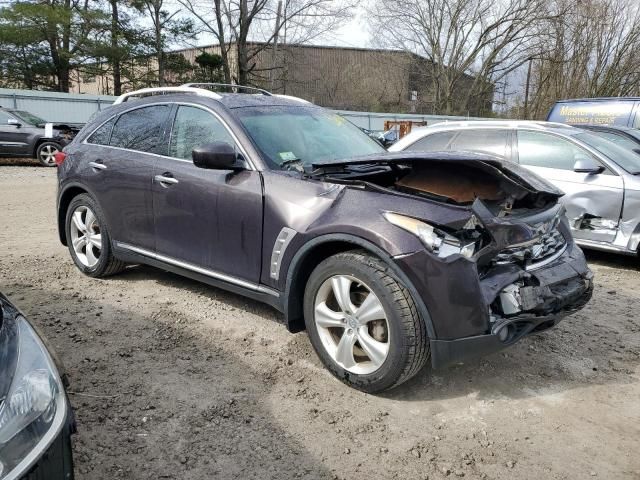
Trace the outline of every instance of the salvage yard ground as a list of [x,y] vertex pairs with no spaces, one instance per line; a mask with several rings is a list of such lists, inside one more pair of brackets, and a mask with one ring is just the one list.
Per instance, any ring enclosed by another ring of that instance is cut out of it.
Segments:
[[0,234],[0,287],[42,331],[65,364],[71,382],[70,397],[79,422],[74,447],[77,479],[293,479],[438,479],[442,478],[535,479],[640,479],[640,260],[591,252],[588,257],[597,279],[593,301],[582,311],[564,320],[556,329],[526,339],[502,353],[442,371],[425,370],[410,382],[381,396],[366,395],[340,384],[321,366],[305,334],[287,334],[280,315],[265,305],[152,268],[136,266],[117,276],[102,281],[82,276],[58,240],[55,221],[56,170],[20,163],[0,162]]

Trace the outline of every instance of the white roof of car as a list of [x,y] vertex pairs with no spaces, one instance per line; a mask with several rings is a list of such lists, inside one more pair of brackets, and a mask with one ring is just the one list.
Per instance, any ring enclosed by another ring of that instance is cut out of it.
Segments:
[[401,139],[390,147],[388,151],[399,151],[423,137],[439,131],[491,128],[499,128],[520,129],[525,128],[538,129],[542,131],[548,131],[561,129],[566,133],[577,133],[581,130],[566,124],[554,122],[515,120],[470,120],[468,121],[446,121],[423,127],[414,128],[411,133]]

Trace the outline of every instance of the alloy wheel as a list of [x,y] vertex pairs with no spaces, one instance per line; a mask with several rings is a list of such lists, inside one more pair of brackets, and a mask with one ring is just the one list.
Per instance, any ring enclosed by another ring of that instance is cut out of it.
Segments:
[[370,374],[379,369],[387,358],[389,351],[389,325],[382,303],[369,287],[355,277],[344,275],[334,275],[323,282],[316,295],[314,305],[314,321],[321,341],[326,351],[335,362],[347,371],[356,374]]
[[99,260],[102,247],[102,238],[99,224],[94,213],[89,207],[83,205],[76,208],[71,217],[71,223],[70,228],[72,247],[79,261],[85,266],[90,268],[95,266]]
[[56,146],[49,144],[43,147],[39,152],[40,160],[43,163],[49,166],[55,165],[55,154],[60,151]]

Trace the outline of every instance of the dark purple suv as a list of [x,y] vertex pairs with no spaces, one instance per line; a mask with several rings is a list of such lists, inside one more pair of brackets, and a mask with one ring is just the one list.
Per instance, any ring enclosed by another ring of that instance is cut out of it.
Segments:
[[435,368],[501,349],[529,334],[549,328],[590,300],[593,279],[580,249],[573,242],[559,199],[561,192],[529,172],[493,157],[463,153],[389,153],[342,117],[300,99],[266,93],[215,93],[203,85],[134,91],[92,120],[59,157],[58,221],[60,236],[81,272],[96,278],[117,273],[128,264],[149,264],[263,301],[283,312],[290,332],[306,329],[321,360],[333,374],[353,387],[372,393],[393,387],[415,375],[429,359]]

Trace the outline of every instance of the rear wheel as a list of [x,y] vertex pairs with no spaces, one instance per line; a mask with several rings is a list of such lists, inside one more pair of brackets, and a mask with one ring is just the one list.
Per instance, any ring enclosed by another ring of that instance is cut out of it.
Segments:
[[372,394],[398,385],[415,375],[425,364],[429,355],[428,342],[424,324],[408,291],[381,260],[362,251],[350,251],[330,257],[317,266],[309,278],[304,297],[305,319],[307,330],[312,344],[325,366],[338,378],[349,385]]
[[54,142],[42,142],[38,147],[36,151],[36,157],[42,165],[51,167],[56,166],[55,159],[55,154],[61,151],[60,145]]
[[101,210],[92,197],[86,194],[81,194],[73,199],[68,208],[66,218],[66,237],[70,253],[77,267],[85,274],[92,277],[102,277],[114,274],[124,269],[125,263],[115,258],[112,253],[111,241],[104,217]]

